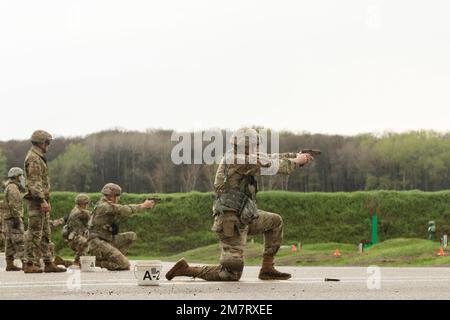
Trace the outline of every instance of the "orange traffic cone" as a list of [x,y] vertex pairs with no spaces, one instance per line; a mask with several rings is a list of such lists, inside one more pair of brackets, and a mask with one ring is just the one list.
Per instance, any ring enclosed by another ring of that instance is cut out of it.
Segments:
[[445,253],[443,248],[441,247],[439,251],[438,256],[445,256]]
[[297,248],[296,245],[292,245],[292,252],[297,252]]
[[339,250],[338,247],[335,251],[334,255],[337,257],[340,257],[341,255]]

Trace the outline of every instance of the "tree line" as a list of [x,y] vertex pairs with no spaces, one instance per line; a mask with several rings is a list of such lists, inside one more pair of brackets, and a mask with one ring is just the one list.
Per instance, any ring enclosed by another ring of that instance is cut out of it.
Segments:
[[[425,191],[450,189],[450,134],[431,131],[414,131],[402,133],[366,134],[350,136],[284,132],[279,132],[280,140],[280,152],[294,152],[304,148],[315,148],[323,150],[323,154],[317,157],[312,165],[296,171],[290,176],[269,176],[259,177],[259,190],[283,190],[309,192],[319,191],[328,192],[370,190],[406,190],[417,189]],[[164,193],[212,190],[217,165],[195,164],[174,164],[171,159],[171,150],[179,142],[171,141],[172,130],[149,130],[145,132],[109,130],[82,137],[67,138],[61,137],[57,138],[52,142],[48,156],[52,186],[55,191],[97,192],[107,182],[119,183],[128,193]],[[5,178],[8,168],[15,166],[22,167],[26,153],[30,147],[30,141],[11,140],[0,142],[0,175]]]

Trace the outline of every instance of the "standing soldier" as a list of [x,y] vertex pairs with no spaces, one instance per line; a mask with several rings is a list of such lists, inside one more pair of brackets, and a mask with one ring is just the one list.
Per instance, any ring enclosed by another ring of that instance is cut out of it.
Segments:
[[53,262],[53,257],[50,250],[51,234],[50,226],[49,222],[50,218],[51,205],[49,201],[50,197],[50,183],[47,162],[45,155],[47,153],[52,137],[48,132],[38,130],[33,133],[31,138],[32,146],[26,157],[24,165],[27,181],[27,186],[28,192],[25,196],[29,203],[29,212],[28,229],[25,236],[25,258],[26,262],[24,269],[24,273],[38,273],[42,272],[40,268],[39,257],[42,256],[45,264],[44,272],[64,272],[67,270],[56,266]]
[[217,171],[214,184],[216,196],[213,208],[214,222],[212,229],[217,233],[222,251],[219,265],[213,266],[193,267],[188,265],[184,258],[178,261],[165,277],[170,280],[177,276],[184,276],[197,277],[209,281],[238,281],[242,274],[244,265],[243,252],[246,241],[247,235],[263,234],[265,247],[263,255],[262,267],[259,274],[259,280],[286,280],[290,278],[290,274],[277,271],[274,267],[274,257],[281,245],[283,233],[283,221],[280,215],[260,210],[256,206],[256,200],[257,186],[255,177],[261,174],[261,168],[277,168],[276,173],[290,175],[296,168],[306,164],[314,159],[310,154],[296,154],[295,159],[281,158],[278,162],[275,156],[257,153],[260,138],[256,130],[243,128],[238,130],[232,137],[233,149],[222,160]]
[[138,205],[122,205],[118,204],[121,194],[121,187],[112,183],[107,183],[100,192],[104,195],[97,204],[91,216],[88,227],[89,231],[89,237],[88,246],[90,253],[96,256],[96,265],[109,270],[129,270],[130,266],[129,262],[125,255],[133,242],[137,239],[137,235],[133,232],[117,233],[119,219],[128,217],[137,212],[153,208],[155,203],[153,200],[147,200],[143,203]]
[[24,236],[23,213],[23,209],[21,192],[25,192],[25,182],[24,173],[21,168],[14,167],[9,170],[8,175],[8,179],[5,184],[5,199],[6,211],[4,215],[5,254],[7,266],[6,267],[6,271],[19,271],[23,269],[14,266],[14,259],[17,258],[23,260],[24,250]]
[[88,224],[91,214],[91,213],[87,208],[90,203],[90,199],[88,195],[84,194],[78,194],[75,200],[75,206],[70,213],[66,224],[63,228],[63,238],[68,241],[69,246],[75,253],[75,257],[74,264],[80,266],[80,256],[84,255],[87,249],[88,245]]

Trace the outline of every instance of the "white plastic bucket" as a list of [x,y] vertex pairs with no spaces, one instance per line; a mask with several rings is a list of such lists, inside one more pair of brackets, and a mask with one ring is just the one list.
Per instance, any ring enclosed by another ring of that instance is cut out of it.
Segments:
[[6,267],[6,262],[5,253],[0,253],[0,271],[5,271]]
[[134,273],[137,280],[137,284],[141,286],[158,286],[160,281],[162,269],[162,265],[161,261],[154,260],[154,261],[151,260],[147,261],[138,261],[134,267]]
[[95,256],[81,256],[80,259],[81,271],[84,272],[95,272],[95,260],[96,262]]

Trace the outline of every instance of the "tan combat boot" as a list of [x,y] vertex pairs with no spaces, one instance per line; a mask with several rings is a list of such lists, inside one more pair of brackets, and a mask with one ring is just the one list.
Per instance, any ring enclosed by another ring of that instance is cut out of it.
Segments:
[[26,273],[42,273],[43,271],[38,267],[32,263],[25,263],[24,266],[23,271]]
[[193,267],[189,266],[185,259],[181,258],[166,274],[166,279],[171,281],[174,277],[181,276],[195,277],[199,276],[203,268],[199,267]]
[[7,265],[6,267],[6,271],[21,271],[22,269],[18,267],[17,268],[14,264],[14,259],[7,259],[6,261]]
[[274,268],[274,261],[273,263],[274,258],[271,256],[264,256],[263,261],[262,267],[259,274],[259,279],[264,280],[287,280],[291,278],[291,274],[287,273],[283,273],[278,271]]
[[45,262],[44,272],[46,273],[61,272],[65,272],[68,271],[64,268],[59,267],[52,262]]

